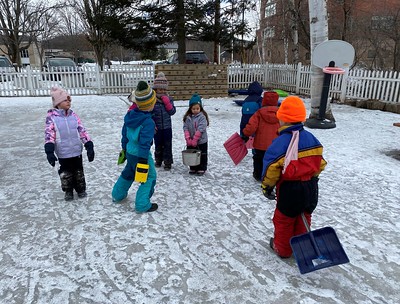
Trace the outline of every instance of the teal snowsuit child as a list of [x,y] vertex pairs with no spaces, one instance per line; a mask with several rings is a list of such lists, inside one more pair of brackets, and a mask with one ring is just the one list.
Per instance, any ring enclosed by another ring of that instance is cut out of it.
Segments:
[[148,176],[146,182],[141,183],[136,193],[135,208],[136,212],[151,212],[157,210],[158,205],[149,201],[153,194],[156,183],[156,171],[154,162],[150,150],[152,144],[155,131],[155,124],[151,115],[156,99],[156,92],[150,88],[146,82],[140,81],[132,95],[134,96],[137,107],[127,112],[124,119],[124,124],[122,130],[122,140],[121,138],[122,149],[126,157],[127,163],[120,176],[114,186],[112,192],[112,197],[114,202],[119,202],[126,198],[129,190],[135,178],[135,174],[138,164],[149,165],[148,172]]

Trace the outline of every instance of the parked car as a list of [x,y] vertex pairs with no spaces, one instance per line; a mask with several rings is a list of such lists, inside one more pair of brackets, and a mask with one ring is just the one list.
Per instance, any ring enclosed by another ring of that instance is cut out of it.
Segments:
[[0,56],[0,82],[12,81],[12,74],[10,74],[15,72],[15,70],[12,64],[8,58],[4,56]]
[[[187,51],[186,54],[186,58],[185,63],[188,64],[207,64],[211,63],[204,51]],[[171,64],[178,64],[179,62],[177,53],[176,53],[170,57],[168,61]]]
[[59,81],[61,80],[63,76],[72,75],[83,75],[83,72],[72,59],[68,58],[54,57],[46,59],[43,65],[42,70],[44,73],[44,78],[48,80]]

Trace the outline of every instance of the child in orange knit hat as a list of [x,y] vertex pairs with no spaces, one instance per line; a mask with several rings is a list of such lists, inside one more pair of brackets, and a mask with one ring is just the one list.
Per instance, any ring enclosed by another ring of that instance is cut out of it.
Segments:
[[307,232],[301,217],[302,212],[311,226],[311,215],[317,205],[318,199],[318,176],[327,164],[322,155],[323,147],[316,137],[304,129],[303,123],[306,119],[306,110],[303,102],[298,96],[290,96],[284,99],[277,113],[280,124],[279,135],[268,148],[264,156],[264,164],[262,176],[262,184],[263,194],[269,199],[274,200],[273,190],[276,186],[276,206],[273,218],[274,230],[274,237],[270,239],[270,246],[279,257],[288,259],[292,254],[290,243],[291,237]]

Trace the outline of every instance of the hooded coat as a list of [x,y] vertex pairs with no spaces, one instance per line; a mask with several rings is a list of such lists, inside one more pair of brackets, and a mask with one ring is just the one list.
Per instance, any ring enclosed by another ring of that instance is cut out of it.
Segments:
[[278,130],[280,126],[279,121],[276,115],[278,108],[277,106],[265,106],[260,109],[250,118],[249,122],[243,130],[243,134],[248,137],[254,134],[254,138],[253,147],[256,149],[265,151],[270,146],[272,142],[278,135]]
[[263,87],[256,81],[250,84],[248,90],[248,94],[249,94],[244,101],[242,107],[242,115],[240,125],[240,132],[242,136],[242,132],[246,125],[249,121],[251,117],[257,110],[261,108],[262,100]]

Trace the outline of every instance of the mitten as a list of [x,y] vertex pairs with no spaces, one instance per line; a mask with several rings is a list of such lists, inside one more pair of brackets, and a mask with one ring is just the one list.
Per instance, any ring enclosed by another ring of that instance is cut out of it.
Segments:
[[118,165],[123,164],[126,160],[125,150],[121,150],[119,154],[118,160],[117,163]]
[[167,112],[170,112],[168,111],[172,110],[173,107],[171,102],[169,98],[167,97],[169,96],[164,95],[160,97],[162,98],[161,99],[164,105]]
[[244,135],[241,136],[242,140],[244,140],[245,144],[249,139],[249,137]]
[[144,164],[148,164],[148,159],[144,158],[139,158],[138,161],[138,163]]
[[187,146],[191,146],[191,144],[190,144],[192,140],[191,140],[189,131],[184,131],[184,134]]
[[144,158],[139,158],[138,161],[135,172],[134,182],[144,183],[147,181],[148,175],[149,166],[148,164],[148,160]]
[[193,146],[197,146],[198,144],[198,142],[201,136],[201,132],[200,131],[196,131],[193,138],[193,143],[192,141]]
[[45,152],[47,157],[47,159],[50,165],[54,167],[55,166],[55,162],[58,160],[54,153],[55,147],[54,143],[46,143],[44,147],[45,148]]
[[84,144],[84,145],[87,151],[87,153],[88,161],[91,162],[94,160],[95,153],[93,148],[94,146],[92,141],[89,141]]
[[261,184],[262,191],[265,197],[270,200],[275,200],[275,195],[274,190],[273,192],[274,187],[267,186],[263,184]]

